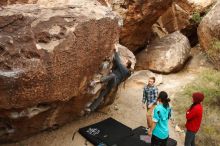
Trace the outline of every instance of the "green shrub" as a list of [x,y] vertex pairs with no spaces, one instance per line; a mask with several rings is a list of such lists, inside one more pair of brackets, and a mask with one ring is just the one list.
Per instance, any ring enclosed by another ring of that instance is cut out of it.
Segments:
[[220,107],[220,72],[213,70],[204,70],[194,82],[186,86],[181,93],[178,93],[178,97],[176,97],[175,96],[173,105],[175,122],[176,121],[178,121],[179,125],[183,128],[186,120],[185,119],[185,113],[186,111],[192,103],[192,96],[191,98],[192,93],[196,91],[200,91],[204,93],[205,95],[205,99],[203,103],[204,108],[203,119],[202,124],[200,130],[197,135],[196,142],[199,146],[220,146],[220,111],[219,113]]
[[191,17],[190,22],[194,24],[199,24],[201,22],[202,18],[199,12],[194,12]]
[[208,14],[208,13],[213,7],[216,3],[217,2],[212,2],[214,3],[209,6],[204,10],[200,12],[196,11],[192,13],[190,20],[191,23],[193,24],[197,24],[198,25],[201,21],[203,17],[207,14]]

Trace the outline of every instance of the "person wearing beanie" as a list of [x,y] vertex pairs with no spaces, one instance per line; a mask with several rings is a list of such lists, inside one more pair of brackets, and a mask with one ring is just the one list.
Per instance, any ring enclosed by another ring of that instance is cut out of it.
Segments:
[[204,94],[201,92],[194,92],[192,95],[192,100],[193,102],[189,109],[187,110],[186,115],[186,126],[185,124],[187,131],[186,130],[185,142],[185,146],[195,146],[195,138],[196,134],[200,127],[202,119],[203,108],[201,103],[204,99]]
[[168,120],[170,119],[171,115],[171,109],[169,105],[170,99],[169,99],[167,94],[165,91],[161,91],[157,99],[159,103],[154,109],[153,114],[153,119],[152,117],[153,122],[152,127],[149,129],[148,134],[152,136],[151,139],[151,146],[166,146],[166,145],[169,135]]

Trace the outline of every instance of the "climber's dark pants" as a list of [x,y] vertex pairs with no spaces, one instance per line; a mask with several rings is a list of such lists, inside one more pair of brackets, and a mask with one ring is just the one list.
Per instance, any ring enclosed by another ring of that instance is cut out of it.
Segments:
[[100,94],[99,95],[93,102],[90,106],[89,109],[90,107],[91,111],[93,111],[104,101],[104,97],[108,95],[114,87],[115,87],[120,83],[117,80],[116,75],[114,73],[110,73],[108,76],[102,77],[100,81],[103,83],[103,82],[107,82],[107,85],[105,89],[101,90]]
[[152,135],[151,140],[151,146],[166,146],[168,138],[164,139],[161,139],[159,138],[154,135]]

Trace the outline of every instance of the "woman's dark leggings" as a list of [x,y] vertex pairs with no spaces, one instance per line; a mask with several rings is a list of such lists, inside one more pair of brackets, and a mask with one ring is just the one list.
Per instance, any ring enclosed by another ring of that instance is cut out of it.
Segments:
[[166,146],[166,145],[168,138],[164,139],[161,139],[157,137],[154,135],[152,135],[151,142],[151,146]]
[[187,146],[195,146],[195,135],[196,133],[189,131],[186,132],[185,141],[184,145]]

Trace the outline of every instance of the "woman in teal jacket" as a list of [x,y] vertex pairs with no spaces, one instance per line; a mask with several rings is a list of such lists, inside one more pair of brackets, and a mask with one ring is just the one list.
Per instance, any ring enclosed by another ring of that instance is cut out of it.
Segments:
[[159,94],[158,98],[159,104],[154,108],[153,117],[153,124],[151,129],[149,129],[148,134],[151,135],[152,135],[151,140],[151,146],[166,146],[167,140],[169,136],[169,132],[168,125],[169,127],[168,121],[171,115],[171,109],[169,105],[170,99],[169,99],[167,94],[165,91],[161,91]]

